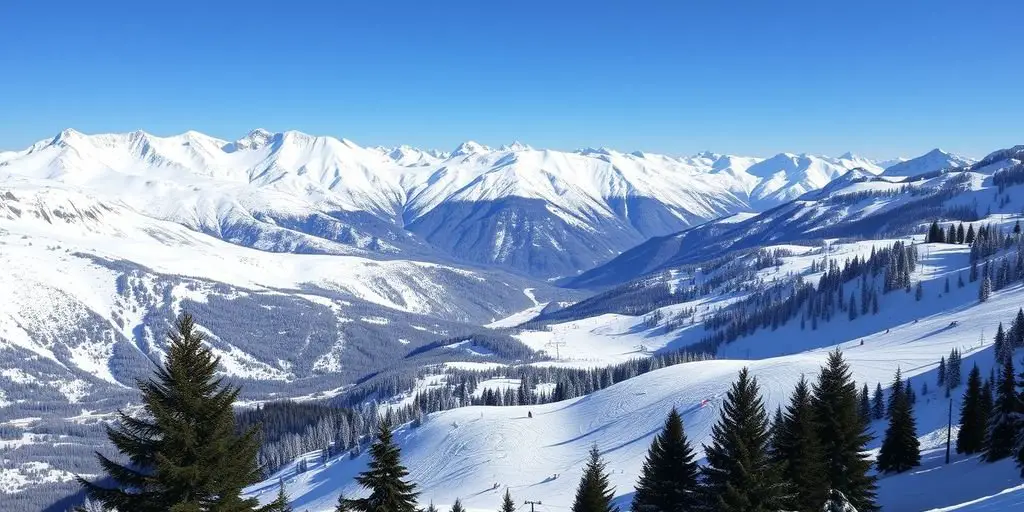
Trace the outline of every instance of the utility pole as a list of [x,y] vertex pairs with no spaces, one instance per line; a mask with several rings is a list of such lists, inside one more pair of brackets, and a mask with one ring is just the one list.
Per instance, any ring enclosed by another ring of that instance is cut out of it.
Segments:
[[559,350],[560,346],[563,346],[567,343],[563,341],[557,341],[553,340],[549,342],[544,346],[553,346],[556,351],[556,360],[560,360],[560,352]]
[[542,505],[541,501],[530,501],[528,500],[523,503],[531,506],[531,512],[535,512],[534,510],[534,506],[537,505]]
[[949,403],[948,423],[947,428],[947,438],[945,460],[945,464],[949,464],[950,460],[951,431],[952,409],[952,398],[950,398]]

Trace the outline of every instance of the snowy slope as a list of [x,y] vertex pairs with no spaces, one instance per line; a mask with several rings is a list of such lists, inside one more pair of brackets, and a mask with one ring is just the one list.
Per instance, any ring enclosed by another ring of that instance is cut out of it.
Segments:
[[874,163],[850,154],[836,158],[781,154],[768,160],[707,153],[682,157],[594,148],[570,152],[539,150],[518,142],[495,149],[470,141],[447,153],[404,146],[363,148],[349,140],[294,132],[272,133],[258,128],[233,143],[194,132],[163,138],[140,131],[122,134],[86,135],[70,129],[26,149],[0,154],[0,179],[30,178],[83,190],[106,199],[123,201],[145,215],[174,222],[237,244],[275,251],[349,254],[379,258],[458,259],[504,267],[542,277],[571,275],[602,262],[650,237],[668,234],[723,215],[767,208],[819,187],[854,167],[878,172]]
[[886,168],[884,174],[888,176],[914,176],[940,170],[967,166],[976,162],[972,159],[946,152],[940,149],[936,148],[922,156],[897,163]]
[[[722,360],[690,363],[661,369],[617,384],[588,396],[552,404],[524,407],[473,407],[433,414],[419,428],[406,428],[397,435],[413,480],[421,486],[421,499],[444,508],[460,497],[469,510],[494,510],[506,488],[518,499],[541,500],[554,511],[569,507],[589,445],[596,443],[609,464],[621,506],[627,505],[648,445],[672,406],[680,409],[690,439],[696,444],[707,443],[726,389],[739,369],[747,365],[758,379],[769,411],[784,401],[801,375],[814,375],[831,348],[842,347],[858,383],[887,385],[898,367],[918,388],[927,381],[933,391],[919,395],[915,408],[924,457],[922,467],[909,473],[880,479],[879,498],[884,510],[901,512],[934,509],[999,510],[1022,499],[1019,477],[1012,464],[982,465],[975,459],[954,455],[954,465],[942,466],[947,402],[934,385],[937,360],[956,347],[965,355],[964,371],[977,363],[986,374],[992,365],[991,338],[994,326],[1011,318],[1024,299],[1024,289],[1019,284],[993,295],[989,302],[977,304],[975,285],[942,293],[943,280],[966,270],[967,259],[964,247],[931,245],[921,249],[923,262],[913,278],[924,282],[925,298],[919,302],[903,291],[883,296],[882,314],[850,321],[842,317],[822,326],[812,337],[792,323],[775,331],[765,330],[726,346]],[[360,491],[351,479],[366,463],[365,455],[353,461],[341,456],[298,476],[285,469],[281,475],[297,509],[329,510],[340,490],[350,497]],[[620,336],[626,318],[594,318],[592,327],[558,324],[562,330],[579,330],[593,348]],[[811,253],[789,257],[779,268],[764,269],[766,277],[804,270],[820,255]],[[834,247],[839,258],[870,253],[869,241]],[[276,491],[277,477],[250,489],[251,493],[268,501]],[[884,425],[875,421],[874,430],[879,434]],[[870,446],[875,450],[881,441],[877,437]],[[959,389],[954,395],[954,408],[959,400]]]

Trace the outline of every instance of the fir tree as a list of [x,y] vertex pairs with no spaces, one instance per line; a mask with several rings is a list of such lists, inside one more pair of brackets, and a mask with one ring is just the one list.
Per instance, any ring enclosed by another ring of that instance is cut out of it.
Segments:
[[[793,495],[789,506],[796,510],[810,512],[817,512],[826,496],[829,486],[826,479],[824,458],[819,442],[809,386],[802,376],[792,395],[778,430],[777,440],[773,450],[773,457],[782,469],[783,478],[793,486],[790,491]],[[867,388],[865,384],[862,397],[866,399]]]
[[683,512],[692,510],[700,504],[700,496],[698,492],[698,467],[693,450],[684,432],[683,421],[674,407],[670,412],[662,431],[653,441],[643,466],[631,506],[632,512]]
[[993,347],[997,363],[1001,365],[1006,359],[1012,357],[1012,348],[1008,342],[1002,323],[1000,322],[998,325],[997,331],[994,340],[994,345]]
[[277,496],[269,506],[268,509],[277,512],[293,512],[293,510],[289,503],[289,498],[286,493],[283,481],[279,481],[279,487]]
[[915,292],[915,299],[916,301],[920,301],[923,297],[923,286],[921,281],[918,281],[916,285]]
[[920,448],[916,433],[916,425],[901,376],[901,372],[897,370],[891,390],[891,394],[889,410],[889,422],[877,460],[878,469],[882,472],[904,472],[920,464]]
[[[457,497],[451,508],[449,512],[465,512],[465,509],[461,503],[461,500]],[[382,511],[390,511],[390,509],[379,509]]]
[[613,505],[614,491],[610,485],[605,464],[596,445],[590,449],[589,459],[578,487],[572,508],[572,512],[617,512],[618,508]]
[[415,501],[418,494],[415,490],[415,484],[405,481],[409,471],[401,464],[399,447],[394,443],[390,423],[385,420],[379,422],[375,441],[370,448],[370,461],[366,470],[355,477],[356,482],[370,491],[370,497],[345,501],[349,509],[358,512],[377,512],[383,510],[391,512],[416,512]]
[[860,512],[870,512],[878,510],[875,500],[875,477],[870,474],[871,463],[864,452],[871,437],[867,431],[867,425],[861,421],[858,412],[856,385],[851,378],[849,366],[844,362],[841,351],[837,349],[830,354],[826,366],[822,368],[813,391],[813,402],[818,428],[818,435],[826,460],[826,473],[831,488],[841,491]]
[[[260,480],[260,469],[256,460],[259,447],[258,432],[256,427],[236,435],[233,404],[241,388],[224,385],[215,375],[220,361],[203,344],[203,338],[190,315],[184,314],[177,321],[175,330],[169,333],[169,348],[164,365],[156,370],[155,378],[139,383],[144,413],[137,417],[119,411],[119,424],[106,430],[110,441],[131,463],[121,465],[97,453],[100,464],[116,485],[108,488],[77,478],[89,497],[112,509],[137,512],[208,510],[213,511],[249,511],[259,509],[256,498],[242,499],[241,492],[244,487]],[[261,510],[279,510],[264,506]]]
[[857,511],[842,492],[833,489],[829,491],[829,495],[827,500],[820,510],[823,512],[857,512]]
[[859,413],[861,418],[864,423],[870,423],[872,417],[872,413],[868,387],[865,382],[861,390],[859,398]]
[[885,409],[884,394],[880,384],[877,384],[873,395],[872,402],[872,417],[875,421],[885,417]]
[[707,464],[703,469],[706,506],[713,511],[775,511],[785,509],[789,497],[776,465],[772,460],[768,451],[769,438],[767,414],[755,379],[750,377],[748,369],[744,368],[729,390],[718,422],[712,428],[712,445],[704,448]]
[[983,280],[979,288],[979,302],[986,302],[990,297],[992,290],[992,282],[990,277],[986,275]]
[[1007,358],[1004,362],[994,389],[994,400],[988,420],[984,451],[984,460],[991,462],[998,461],[1011,455],[1015,443],[1016,429],[1015,415],[1019,412],[1019,401],[1015,391],[1015,379],[1012,358]]
[[943,355],[940,359],[937,371],[938,380],[938,384],[941,388],[945,386],[946,378],[946,365],[945,358]]
[[515,504],[512,498],[508,489],[507,488],[503,499],[501,508],[499,512],[515,512]]
[[972,454],[980,452],[984,445],[986,422],[987,418],[983,414],[983,386],[978,367],[975,365],[970,372],[960,410],[960,428],[957,435],[956,444],[957,453]]

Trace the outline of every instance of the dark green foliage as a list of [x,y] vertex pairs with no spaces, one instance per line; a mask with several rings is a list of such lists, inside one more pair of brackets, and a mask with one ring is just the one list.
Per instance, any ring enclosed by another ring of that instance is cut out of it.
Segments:
[[984,414],[983,405],[983,386],[978,368],[975,364],[969,375],[960,410],[960,428],[957,435],[956,444],[957,453],[972,454],[977,453],[983,450],[987,418]]
[[897,370],[891,390],[889,413],[889,422],[877,461],[878,471],[900,473],[920,465],[920,448],[916,433],[916,424],[900,371]]
[[885,417],[885,410],[884,393],[881,387],[880,383],[877,383],[872,399],[872,418],[875,420],[881,419]]
[[1015,414],[1019,412],[1019,400],[1015,392],[1015,379],[1012,358],[1007,358],[1004,362],[994,389],[994,402],[988,420],[984,451],[984,460],[991,462],[1003,459],[1011,455],[1014,445],[1016,430]]
[[685,434],[682,419],[674,407],[669,414],[662,431],[653,441],[642,469],[631,506],[632,512],[682,512],[693,510],[700,502],[698,483],[699,468],[694,456],[694,452]]
[[507,488],[503,499],[501,508],[499,512],[515,512],[515,504],[512,498],[508,489]]
[[[461,500],[457,498],[451,508],[449,512],[465,512],[465,509],[461,503]],[[389,511],[392,509],[377,509],[375,510]]]
[[215,375],[219,361],[203,343],[203,335],[196,330],[191,315],[182,315],[169,336],[169,351],[164,365],[156,370],[155,378],[139,383],[143,404],[143,414],[137,418],[119,411],[119,424],[106,430],[110,441],[131,462],[125,466],[97,453],[100,464],[117,487],[109,488],[78,478],[87,494],[107,507],[136,512],[249,511],[257,509],[258,501],[241,497],[242,488],[260,480],[260,469],[257,464],[258,429],[252,428],[238,436],[235,432],[233,405],[240,388],[223,385]]
[[859,419],[856,387],[851,377],[849,366],[844,362],[841,351],[837,349],[829,355],[828,363],[823,367],[813,388],[813,407],[818,428],[818,435],[826,460],[826,474],[831,488],[841,491],[860,512],[868,512],[878,510],[875,500],[876,485],[874,476],[870,475],[871,463],[863,452],[871,438],[867,431],[867,425]]
[[370,447],[371,460],[367,469],[355,478],[358,483],[372,492],[368,498],[347,500],[346,504],[350,510],[361,512],[377,512],[381,511],[398,512],[415,512],[415,501],[418,494],[415,490],[415,484],[405,481],[409,471],[400,463],[400,450],[394,442],[390,425],[385,420],[379,423],[375,442]]
[[596,445],[590,449],[589,459],[580,482],[572,507],[572,512],[618,512],[618,508],[613,505],[614,491],[610,486],[605,466]]
[[[343,494],[339,494],[337,502],[335,509],[335,512],[351,512],[347,504],[347,501]],[[436,512],[436,509],[433,511]]]
[[293,512],[293,510],[289,503],[289,498],[285,491],[284,485],[283,481],[279,481],[279,487],[277,496],[265,509],[265,510],[277,512]]
[[[826,497],[829,487],[825,472],[825,463],[818,436],[812,405],[812,397],[806,380],[802,377],[792,395],[781,424],[777,429],[776,443],[773,452],[773,458],[781,465],[784,479],[792,485],[791,491],[793,495],[790,505],[793,510],[808,512],[818,512]],[[866,400],[867,386],[862,389],[862,398]]]
[[708,510],[720,512],[733,511],[774,511],[786,509],[790,497],[777,465],[772,459],[768,451],[769,440],[768,419],[756,380],[750,376],[748,370],[744,367],[728,393],[719,421],[712,428],[712,445],[705,448],[707,465],[703,468],[705,499]]
[[859,398],[859,414],[863,423],[870,423],[872,414],[868,385],[865,382],[861,390]]

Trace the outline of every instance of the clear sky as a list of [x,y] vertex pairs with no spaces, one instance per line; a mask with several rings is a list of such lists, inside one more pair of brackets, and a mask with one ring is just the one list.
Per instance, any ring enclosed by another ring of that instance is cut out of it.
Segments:
[[272,1],[50,1],[2,0],[0,10],[0,149],[18,149],[70,126],[87,133],[141,129],[165,136],[191,129],[232,140],[257,127],[345,137],[364,145],[407,144],[448,149],[469,138],[491,146],[518,140],[540,147],[571,149],[595,145],[684,155],[703,150],[759,156],[783,151],[837,154],[850,150],[870,157],[913,156],[936,146],[974,156],[1024,141],[1024,1],[718,1],[512,2]]

